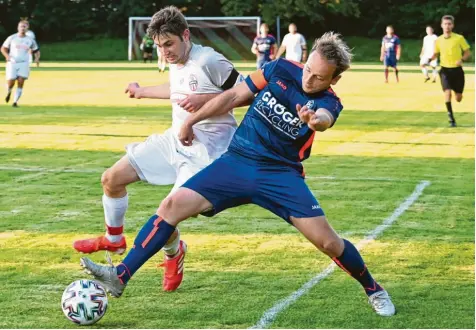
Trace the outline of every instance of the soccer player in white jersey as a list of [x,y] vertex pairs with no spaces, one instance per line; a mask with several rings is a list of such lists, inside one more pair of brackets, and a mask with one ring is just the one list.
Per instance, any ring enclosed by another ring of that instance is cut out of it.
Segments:
[[[78,252],[89,253],[104,250],[122,254],[126,248],[126,242],[123,233],[124,218],[128,205],[128,195],[125,186],[138,181],[144,181],[156,185],[165,185],[174,184],[172,192],[226,151],[237,126],[233,113],[229,112],[203,121],[194,127],[195,140],[191,147],[184,147],[176,137],[183,123],[190,114],[196,111],[209,100],[243,80],[232,64],[222,55],[210,48],[191,43],[188,25],[184,17],[176,7],[169,6],[156,13],[151,20],[147,32],[152,38],[169,64],[169,76],[170,82],[159,86],[141,87],[136,83],[130,83],[126,90],[130,97],[141,98],[170,99],[172,103],[172,127],[163,134],[153,134],[145,142],[129,144],[126,148],[127,154],[104,173],[101,180],[104,193],[102,200],[105,214],[106,234],[97,238],[75,241],[73,246]],[[186,251],[186,245],[180,238],[179,232],[175,231],[165,246],[165,268],[163,286],[164,291],[172,291],[178,288],[183,278],[183,261]]]
[[307,47],[305,39],[303,35],[297,32],[297,28],[296,24],[292,23],[288,26],[289,33],[284,36],[282,43],[275,58],[279,58],[285,51],[286,53],[285,58],[297,62],[306,62],[307,58]]
[[29,62],[29,52],[31,51],[35,52],[35,60],[38,64],[40,54],[35,40],[27,36],[26,35],[28,24],[24,21],[20,21],[18,25],[18,33],[12,35],[7,38],[1,47],[1,51],[7,62],[6,68],[7,94],[5,100],[8,104],[16,80],[17,82],[17,88],[14,98],[13,107],[17,107],[17,104],[22,94],[24,83],[28,78],[30,73]]
[[437,72],[437,66],[438,64],[437,59],[431,60],[435,50],[435,44],[438,37],[434,32],[433,28],[427,25],[426,30],[427,35],[423,38],[423,44],[420,55],[420,64],[423,73],[425,77],[424,83],[430,80],[428,72],[427,66],[431,66],[433,70],[432,75],[433,80],[431,81],[434,83],[436,82]]

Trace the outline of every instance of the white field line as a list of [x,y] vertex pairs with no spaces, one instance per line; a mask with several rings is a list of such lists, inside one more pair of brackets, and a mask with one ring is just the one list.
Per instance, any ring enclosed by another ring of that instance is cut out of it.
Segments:
[[[272,324],[279,313],[286,309],[311,289],[322,280],[332,274],[336,266],[333,262],[326,269],[317,275],[292,294],[278,302],[264,313],[261,318],[251,329],[262,329],[266,328]],[[384,231],[388,228],[421,196],[424,189],[432,183],[428,181],[421,181],[415,188],[411,195],[410,195],[395,209],[393,213],[378,226],[367,234],[363,239],[356,244],[357,248],[361,249],[366,245],[375,239]]]
[[[37,167],[31,166],[27,167],[0,165],[0,171],[12,171],[31,172],[54,173],[83,173],[87,174],[90,173],[94,174],[99,173],[103,173],[106,169],[96,168],[63,168],[49,168]],[[310,181],[319,180],[327,180],[350,181],[377,181],[400,182],[413,182],[418,181],[409,179],[408,180],[396,178],[386,177],[351,177],[329,176],[306,176],[306,180]]]

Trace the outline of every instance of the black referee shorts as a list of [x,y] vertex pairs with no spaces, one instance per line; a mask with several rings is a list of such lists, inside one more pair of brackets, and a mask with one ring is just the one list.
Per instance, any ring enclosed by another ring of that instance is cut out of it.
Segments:
[[463,93],[465,82],[464,72],[462,67],[452,68],[441,67],[439,74],[440,74],[441,85],[443,90],[452,90],[456,93]]

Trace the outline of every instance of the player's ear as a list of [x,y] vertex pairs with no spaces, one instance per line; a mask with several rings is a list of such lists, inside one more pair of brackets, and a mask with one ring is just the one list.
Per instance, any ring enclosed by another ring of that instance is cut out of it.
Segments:
[[335,77],[331,80],[331,85],[335,85],[340,79],[342,77],[339,73],[339,75]]
[[185,41],[189,41],[190,39],[190,31],[189,29],[185,29],[182,35],[182,39]]

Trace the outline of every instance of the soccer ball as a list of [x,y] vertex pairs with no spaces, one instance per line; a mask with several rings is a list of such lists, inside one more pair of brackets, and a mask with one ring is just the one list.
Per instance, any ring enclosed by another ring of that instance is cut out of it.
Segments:
[[80,280],[76,280],[67,287],[63,293],[61,303],[62,309],[66,317],[71,321],[80,325],[90,325],[95,323],[101,319],[106,312],[108,304],[108,301],[106,291],[102,285],[95,281],[84,279]]

